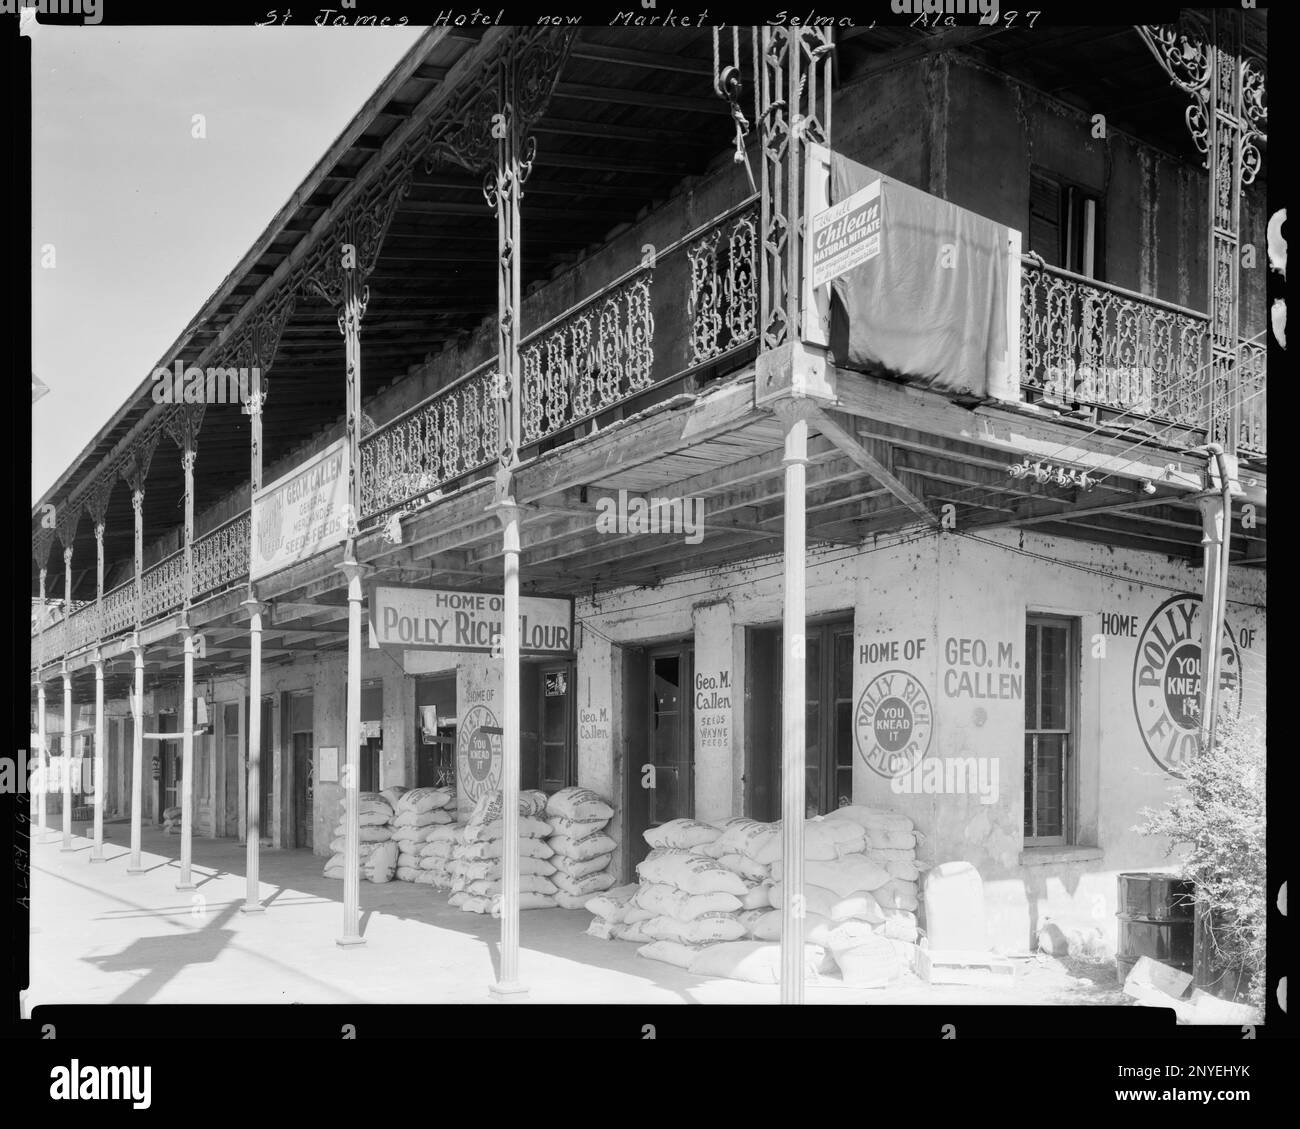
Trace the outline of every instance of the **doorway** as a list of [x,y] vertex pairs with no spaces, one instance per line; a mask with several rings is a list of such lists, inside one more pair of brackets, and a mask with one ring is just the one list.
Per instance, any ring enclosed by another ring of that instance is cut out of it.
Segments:
[[[852,618],[808,625],[805,634],[805,811],[808,818],[832,811],[852,798],[853,746],[852,726],[853,630]],[[750,629],[747,644],[747,667],[752,693],[746,695],[748,707],[745,777],[745,809],[748,816],[768,823],[781,818],[782,705],[783,687],[781,631],[774,629]]]
[[627,786],[627,874],[649,853],[643,833],[650,828],[677,818],[694,817],[693,697],[691,691],[693,676],[693,647],[686,642],[645,650],[629,650],[623,667],[627,725],[625,775]]
[[223,796],[224,801],[222,831],[224,837],[239,838],[240,736],[240,706],[235,703],[222,705],[222,735],[224,781]]
[[[155,822],[159,824],[163,823],[163,813],[168,809],[178,805],[178,786],[181,774],[180,743],[175,738],[158,741],[157,757],[159,762],[158,795],[159,802],[155,814]],[[158,733],[178,733],[176,716],[172,714],[159,714],[158,719]]]
[[542,790],[549,795],[577,782],[574,752],[573,665],[569,661],[525,662],[521,668],[521,788]]
[[383,740],[382,726],[383,712],[383,691],[382,680],[362,684],[360,718],[361,724],[360,765],[360,788],[362,792],[378,792],[382,786],[381,779],[381,760]]
[[294,847],[311,849],[313,845],[312,829],[314,776],[313,765],[313,698],[311,692],[295,692],[287,695],[284,710],[291,764],[291,799],[289,811],[290,823],[289,837]]
[[457,722],[456,675],[452,673],[436,677],[416,679],[417,787],[456,787],[456,744]]

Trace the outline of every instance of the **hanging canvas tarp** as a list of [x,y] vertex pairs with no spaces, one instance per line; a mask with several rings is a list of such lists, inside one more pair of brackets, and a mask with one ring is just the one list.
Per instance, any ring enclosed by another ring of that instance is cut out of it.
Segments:
[[827,250],[824,274],[833,276],[830,339],[831,354],[837,366],[908,379],[949,393],[985,397],[1004,382],[1007,368],[1008,228],[832,152],[829,223],[822,225]]

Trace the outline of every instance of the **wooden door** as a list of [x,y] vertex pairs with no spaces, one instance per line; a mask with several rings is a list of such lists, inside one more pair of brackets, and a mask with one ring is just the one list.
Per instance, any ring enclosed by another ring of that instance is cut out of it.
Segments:
[[685,644],[642,652],[630,652],[625,659],[625,694],[628,757],[624,768],[627,784],[628,868],[634,867],[649,851],[643,831],[673,819],[694,817],[693,679],[693,648]]

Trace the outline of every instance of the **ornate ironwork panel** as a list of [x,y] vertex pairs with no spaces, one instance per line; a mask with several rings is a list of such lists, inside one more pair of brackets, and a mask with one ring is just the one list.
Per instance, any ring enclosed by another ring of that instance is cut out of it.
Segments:
[[249,511],[244,512],[194,541],[192,552],[195,597],[222,590],[245,578],[249,569]]
[[106,593],[103,598],[103,616],[102,629],[104,638],[108,638],[120,633],[133,629],[135,622],[135,602],[134,579],[132,578]]
[[1062,271],[1025,260],[1022,273],[1022,383],[1049,401],[1065,405],[1104,406],[1198,428],[1205,426],[1202,367],[1207,325],[1205,317],[1132,294],[1098,286]]
[[142,573],[142,594],[143,620],[148,621],[178,609],[182,606],[184,595],[184,552],[179,550]]
[[1244,360],[1238,330],[1240,239],[1240,197],[1245,185],[1252,183],[1262,163],[1258,146],[1266,137],[1267,115],[1264,60],[1247,37],[1244,11],[1224,8],[1205,11],[1182,9],[1177,25],[1138,27],[1139,34],[1174,84],[1191,97],[1184,117],[1197,150],[1204,155],[1209,177],[1209,251],[1208,255],[1209,371],[1205,383],[1210,438],[1223,444],[1230,455],[1235,452],[1245,424],[1239,414],[1245,402],[1240,385]]
[[1243,341],[1240,350],[1240,366],[1238,386],[1239,400],[1239,426],[1238,451],[1244,454],[1263,455],[1267,453],[1266,384],[1266,347],[1261,343],[1248,343]]
[[796,332],[799,306],[801,193],[804,164],[803,141],[830,143],[830,71],[824,60],[833,47],[830,28],[769,26],[754,30],[761,40],[760,69],[762,174],[761,349],[770,350],[782,345]]
[[360,442],[362,517],[370,517],[419,499],[456,478],[492,463],[497,453],[497,426],[495,392],[498,370],[487,365],[469,374],[408,413],[376,430]]
[[692,364],[705,363],[754,338],[757,332],[758,208],[749,208],[726,223],[714,228],[688,246],[687,253],[690,269],[690,290],[687,307],[690,324],[690,360]]
[[557,324],[526,339],[520,351],[522,372],[523,442],[529,445],[563,430],[652,384],[654,321],[651,309],[652,271],[646,270],[571,312]]

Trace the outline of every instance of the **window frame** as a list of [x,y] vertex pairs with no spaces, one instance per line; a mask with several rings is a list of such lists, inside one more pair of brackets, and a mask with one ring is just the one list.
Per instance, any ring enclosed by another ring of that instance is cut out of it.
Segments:
[[[1026,231],[1027,235],[1033,225],[1033,182],[1035,178],[1052,184],[1058,192],[1057,250],[1051,265],[1098,282],[1105,282],[1105,195],[1103,191],[1064,176],[1049,168],[1035,166],[1030,169],[1030,189]],[[1076,238],[1076,227],[1086,224],[1089,201],[1093,205],[1091,250],[1092,264],[1087,263],[1088,247],[1083,244],[1081,234]]]
[[[1041,627],[1056,627],[1066,629],[1065,670],[1065,725],[1057,727],[1030,726],[1026,718],[1022,746],[1022,781],[1027,772],[1031,778],[1030,794],[1031,808],[1022,820],[1023,846],[1028,849],[1039,848],[1057,849],[1074,845],[1077,825],[1078,720],[1080,711],[1081,641],[1081,625],[1079,617],[1043,612],[1028,612],[1025,620],[1026,688],[1031,684],[1041,688],[1042,656]],[[1037,737],[1041,735],[1060,735],[1063,739],[1060,780],[1061,833],[1056,835],[1038,835],[1035,809],[1038,792]],[[1037,668],[1029,670],[1029,631],[1040,629],[1040,645],[1035,648]],[[1036,689],[1037,721],[1042,722],[1042,689]],[[1030,832],[1023,831],[1025,822],[1029,822]],[[1031,754],[1031,737],[1035,741]]]

